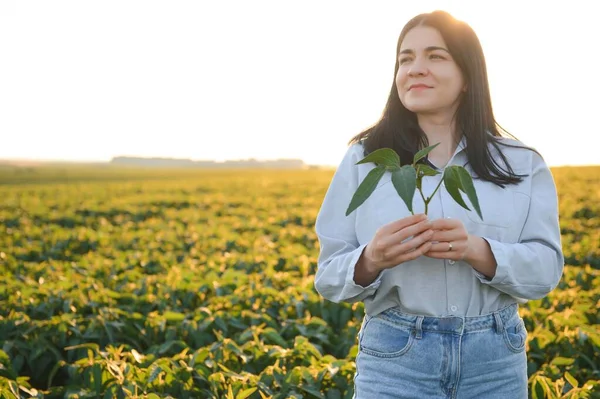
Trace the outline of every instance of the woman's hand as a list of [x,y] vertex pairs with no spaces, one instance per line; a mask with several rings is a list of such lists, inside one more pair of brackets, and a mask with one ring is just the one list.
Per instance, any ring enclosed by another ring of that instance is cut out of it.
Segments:
[[[468,234],[462,222],[457,219],[445,218],[447,219],[437,219],[432,221],[432,229],[435,231],[431,239],[433,244],[429,250],[424,255],[432,258],[458,260],[464,261],[491,280],[495,276],[497,265],[496,260],[487,241],[480,237]],[[451,244],[452,250],[449,250]]]
[[432,222],[428,220],[426,215],[422,214],[417,214],[391,222],[379,228],[373,238],[367,245],[362,255],[365,269],[371,273],[377,272],[381,270],[391,268],[405,262],[416,259],[431,249],[432,245],[430,241],[434,233],[432,229]]
[[431,247],[424,255],[432,258],[458,260],[465,260],[469,255],[472,248],[472,243],[473,237],[468,234],[462,222],[458,219],[447,218],[445,219],[437,219],[432,221],[432,227],[434,233],[430,240],[433,242]]

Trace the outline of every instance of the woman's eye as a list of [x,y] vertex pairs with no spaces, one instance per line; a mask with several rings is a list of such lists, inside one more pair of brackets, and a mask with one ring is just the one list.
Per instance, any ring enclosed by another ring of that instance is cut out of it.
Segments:
[[410,61],[410,58],[406,57],[402,58],[399,61],[400,64],[402,64],[406,62]]
[[437,54],[432,54],[431,53],[430,58],[437,59],[446,59],[442,56]]

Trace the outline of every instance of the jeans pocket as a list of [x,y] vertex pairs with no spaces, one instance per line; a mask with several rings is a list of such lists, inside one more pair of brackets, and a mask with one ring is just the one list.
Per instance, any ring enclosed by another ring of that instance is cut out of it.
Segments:
[[385,321],[380,318],[374,317],[369,320],[365,326],[363,332],[359,345],[360,352],[382,358],[389,358],[401,356],[407,352],[413,344],[414,338],[413,332],[409,329],[394,325]]
[[517,353],[521,352],[525,349],[527,337],[528,334],[525,327],[523,319],[519,317],[518,322],[512,326],[506,327],[503,334],[505,343],[510,350]]

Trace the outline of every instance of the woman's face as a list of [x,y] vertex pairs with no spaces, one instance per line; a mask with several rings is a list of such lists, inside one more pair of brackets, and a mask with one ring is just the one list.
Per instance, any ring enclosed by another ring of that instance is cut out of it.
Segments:
[[409,31],[405,36],[401,44],[398,56],[399,66],[396,82],[399,97],[404,106],[410,111],[420,114],[432,114],[449,113],[453,114],[458,106],[461,92],[466,89],[462,73],[450,54],[440,33],[436,29],[426,26],[417,26]]

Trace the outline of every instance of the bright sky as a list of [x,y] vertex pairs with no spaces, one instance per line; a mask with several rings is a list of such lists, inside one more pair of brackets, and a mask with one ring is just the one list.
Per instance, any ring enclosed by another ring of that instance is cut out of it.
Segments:
[[311,164],[337,165],[346,149],[347,140],[379,119],[392,82],[397,35],[408,19],[421,12],[441,8],[468,22],[477,32],[486,55],[496,117],[501,124],[520,139],[541,151],[550,165],[600,164],[598,117],[600,113],[600,52],[597,48],[600,31],[594,4],[585,0],[555,1],[381,1],[284,0],[188,1],[110,0],[34,1],[0,0],[0,158],[106,161],[117,155],[178,157],[200,160],[300,158]]

